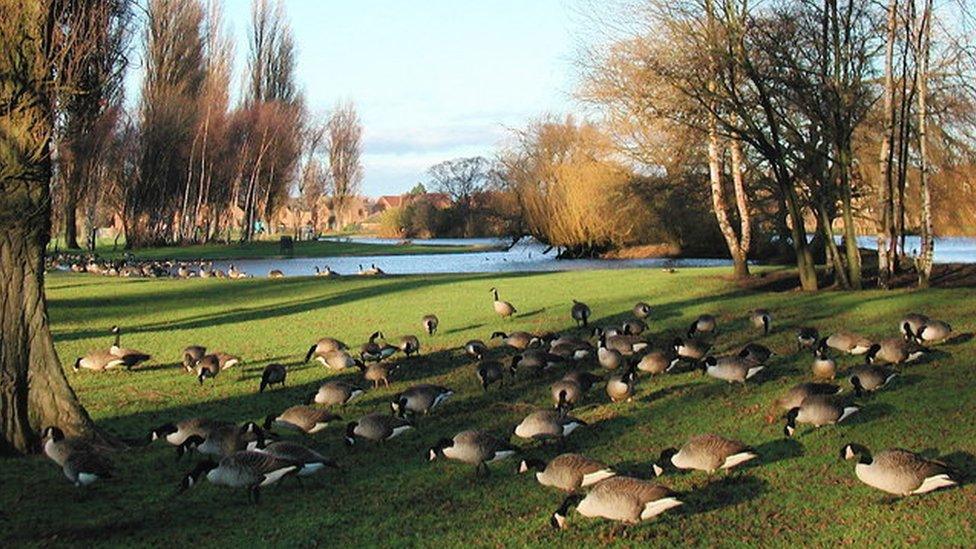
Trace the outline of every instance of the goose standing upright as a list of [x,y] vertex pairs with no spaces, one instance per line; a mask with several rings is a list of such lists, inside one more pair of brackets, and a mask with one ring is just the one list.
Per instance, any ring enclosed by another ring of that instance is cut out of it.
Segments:
[[137,350],[120,347],[120,340],[121,328],[115,324],[110,331],[114,334],[114,342],[109,351],[111,354],[124,360],[124,365],[129,368],[151,359],[151,355]]
[[493,308],[496,314],[497,314],[503,318],[508,318],[517,313],[517,309],[509,302],[500,300],[497,288],[492,287],[490,291],[493,295]]
[[576,322],[578,327],[588,327],[588,320],[591,315],[591,311],[588,305],[585,304],[574,299],[571,309],[571,318]]
[[439,325],[439,320],[437,316],[433,314],[428,314],[430,315],[425,315],[422,319],[422,325],[427,334],[432,336],[436,331]]

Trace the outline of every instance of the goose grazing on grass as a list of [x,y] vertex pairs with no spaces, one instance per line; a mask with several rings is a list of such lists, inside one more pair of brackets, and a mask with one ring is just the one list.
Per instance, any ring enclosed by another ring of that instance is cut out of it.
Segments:
[[797,423],[806,423],[816,427],[841,423],[860,409],[856,406],[846,406],[836,397],[829,395],[811,395],[803,400],[800,406],[792,408],[787,412],[784,433],[787,437],[792,437],[795,432]]
[[873,344],[873,342],[865,337],[846,331],[842,331],[833,334],[826,338],[826,345],[838,351],[854,355],[862,355],[868,352]]
[[167,443],[175,446],[179,446],[188,438],[195,435],[205,439],[213,431],[218,428],[225,428],[233,423],[199,417],[195,417],[172,423],[165,423],[151,430],[148,436],[149,443],[163,438]]
[[900,331],[905,335],[906,339],[913,339],[918,330],[923,326],[930,322],[930,318],[926,315],[918,313],[909,313],[902,318],[898,326]]
[[517,313],[517,309],[509,302],[500,300],[498,292],[496,288],[491,288],[490,292],[493,294],[493,308],[496,314],[497,314],[503,318],[508,318]]
[[286,475],[295,474],[302,468],[303,464],[279,458],[264,452],[243,450],[233,453],[221,459],[219,463],[209,460],[201,462],[181,480],[178,492],[183,493],[198,483],[203,475],[211,484],[247,489],[249,501],[259,502],[259,488],[278,482]]
[[715,316],[708,314],[701,314],[696,320],[692,322],[686,334],[689,339],[700,335],[713,335],[717,330],[717,320]]
[[619,368],[624,362],[624,356],[622,352],[615,348],[608,348],[606,335],[601,335],[599,341],[599,345],[597,349],[597,358],[600,365],[607,369],[613,370]]
[[842,447],[840,453],[841,458],[847,460],[856,459],[855,474],[860,481],[869,486],[897,496],[905,496],[928,493],[935,490],[957,486],[959,481],[954,478],[954,474],[947,465],[941,462],[927,459],[913,452],[902,449],[888,449],[872,455],[865,446],[853,442]]
[[112,478],[114,470],[114,465],[107,457],[95,452],[72,452],[67,458],[61,467],[66,478],[77,487],[87,486],[99,480]]
[[468,356],[477,360],[482,360],[489,350],[486,344],[480,340],[470,340],[464,345],[465,354]]
[[284,278],[285,274],[279,269],[273,269],[269,271],[268,278],[273,279],[277,279]]
[[126,366],[126,362],[124,358],[119,357],[106,350],[101,351],[91,351],[84,356],[77,358],[72,367],[74,372],[84,369],[95,371],[102,371],[119,368]]
[[520,438],[545,441],[562,439],[568,436],[579,427],[587,425],[584,421],[566,414],[561,410],[541,410],[531,413],[523,419],[515,429],[514,434]]
[[206,355],[206,346],[192,345],[183,349],[182,356],[182,364],[187,373],[192,372],[197,361]]
[[506,442],[502,441],[483,431],[473,430],[467,430],[456,434],[453,439],[443,438],[428,450],[428,459],[433,462],[439,455],[447,458],[476,466],[476,474],[489,475],[489,470],[486,464],[512,457],[518,450]]
[[669,488],[653,482],[626,476],[614,476],[596,484],[585,496],[574,494],[568,495],[553,515],[550,522],[552,528],[561,529],[566,527],[566,518],[570,508],[574,505],[580,515],[591,518],[603,518],[616,521],[634,524],[650,519],[668,510],[683,504]]
[[305,405],[296,405],[288,408],[278,415],[272,414],[265,417],[264,429],[269,430],[274,426],[301,431],[307,434],[314,434],[326,428],[330,422],[341,420],[341,417],[323,409]]
[[865,363],[870,364],[880,363],[899,364],[913,362],[932,351],[913,341],[907,341],[901,338],[889,338],[877,343],[873,344],[865,355]]
[[814,395],[834,395],[840,393],[842,389],[837,385],[826,383],[820,383],[806,382],[795,385],[774,403],[777,408],[786,411],[800,406],[805,398]]
[[920,344],[939,343],[943,342],[951,336],[952,332],[952,328],[948,323],[937,320],[930,320],[917,329],[914,336],[915,341]]
[[651,314],[651,309],[650,305],[644,302],[639,302],[634,305],[632,310],[633,316],[638,319],[643,320],[648,318]]
[[299,477],[309,476],[327,467],[338,469],[338,465],[335,461],[325,457],[320,453],[301,444],[289,441],[277,441],[269,443],[263,439],[250,444],[248,450],[267,454],[284,461],[292,462],[301,466],[296,473]]
[[410,423],[400,418],[389,415],[375,413],[364,416],[357,421],[348,423],[344,440],[347,446],[354,445],[357,437],[376,442],[382,442],[398,436],[413,428]]
[[771,329],[772,315],[768,309],[760,308],[750,312],[749,320],[753,326],[763,330],[763,335],[768,335]]
[[388,378],[390,374],[396,370],[398,366],[389,364],[376,362],[368,364],[360,362],[357,364],[365,380],[371,382],[374,389],[379,387],[379,384],[382,382],[384,386],[389,386],[389,382]]
[[206,378],[214,378],[221,372],[219,356],[212,354],[208,354],[196,361],[196,363],[194,367],[197,375],[198,382],[201,386]]
[[391,402],[391,408],[398,417],[404,418],[407,413],[427,415],[432,410],[454,396],[454,391],[446,387],[428,384],[421,384],[413,386],[394,396]]
[[548,464],[541,460],[531,458],[522,460],[517,471],[522,474],[535,469],[535,477],[540,484],[558,489],[568,493],[574,493],[583,488],[591,486],[601,481],[617,475],[615,471],[602,462],[574,453],[564,453],[552,459]]
[[518,368],[526,368],[530,371],[536,374],[541,374],[545,370],[564,364],[566,360],[563,356],[558,355],[539,349],[529,349],[512,357],[510,369],[511,375],[514,377]]
[[768,348],[760,344],[754,343],[749,343],[741,350],[738,356],[757,365],[763,365],[775,354]]
[[58,465],[63,466],[68,458],[73,454],[78,453],[92,453],[96,452],[95,447],[87,440],[75,437],[66,437],[63,431],[59,427],[50,426],[43,429],[41,438],[43,446],[42,446],[44,454]]
[[326,337],[319,340],[309,348],[305,357],[304,362],[309,362],[313,357],[324,365],[328,365],[324,358],[327,353],[335,351],[344,351],[348,350],[348,346],[343,342],[337,339],[329,337]]
[[489,386],[495,383],[504,381],[504,368],[500,362],[493,360],[484,360],[477,364],[476,375],[483,390],[487,392]]
[[120,340],[121,328],[116,325],[111,330],[114,335],[114,342],[108,351],[113,355],[124,360],[124,364],[128,369],[150,359],[151,355],[145,353],[137,350],[120,347]]
[[764,367],[739,356],[730,356],[717,358],[713,356],[709,356],[701,363],[700,368],[703,373],[715,378],[731,383],[744,383],[764,369]]
[[797,352],[805,348],[815,348],[820,340],[819,331],[813,327],[802,327],[798,329],[796,338],[797,344]]
[[501,331],[497,331],[491,334],[490,340],[498,338],[501,339],[502,343],[516,350],[523,351],[531,347],[534,348],[541,345],[541,339],[529,333],[522,331],[518,331],[507,333]]
[[677,357],[670,353],[658,350],[653,350],[641,357],[636,366],[637,370],[648,373],[652,375],[658,375],[667,371]]
[[647,328],[647,324],[641,320],[637,319],[629,319],[622,322],[621,329],[624,335],[633,335],[631,336],[641,335]]
[[569,408],[581,402],[585,395],[596,382],[601,381],[601,378],[588,372],[582,371],[576,371],[565,375],[563,378],[553,383],[550,387],[551,394],[554,402],[557,409]]
[[690,437],[680,449],[668,448],[662,451],[658,462],[653,467],[656,476],[663,474],[668,467],[704,471],[711,474],[720,469],[728,470],[759,457],[752,449],[741,442],[713,434],[705,434]]
[[675,338],[672,343],[672,349],[678,358],[694,362],[702,360],[711,348],[711,345],[694,340],[683,340],[680,338]]
[[335,350],[329,351],[321,355],[316,357],[316,360],[331,370],[342,370],[348,368],[358,367],[364,363],[361,360],[352,356],[346,351]]
[[352,384],[342,381],[329,381],[320,386],[317,392],[310,394],[305,403],[306,405],[319,404],[329,406],[346,404],[366,393],[364,390]]
[[877,391],[883,388],[894,378],[900,374],[893,369],[879,366],[867,365],[858,365],[851,369],[849,379],[855,390],[855,396],[862,397],[864,393]]
[[591,315],[591,310],[589,306],[574,299],[571,309],[571,317],[579,327],[588,327],[588,320]]
[[614,403],[631,400],[634,394],[634,389],[636,381],[636,373],[634,365],[629,365],[623,372],[611,374],[607,382],[605,389],[607,394]]
[[259,387],[259,392],[264,392],[265,389],[277,384],[284,388],[287,372],[285,366],[277,363],[273,363],[266,366],[263,371],[261,381]]
[[429,335],[434,335],[439,325],[439,320],[437,316],[433,314],[428,314],[430,315],[425,315],[422,319],[422,325],[425,332]]
[[420,350],[420,343],[418,338],[413,335],[406,335],[399,338],[397,345],[398,349],[408,357],[418,354]]
[[812,373],[815,380],[835,379],[837,369],[835,360],[829,356],[828,346],[824,337],[814,351],[814,360],[812,366]]
[[370,335],[368,342],[362,345],[360,351],[360,357],[363,362],[378,362],[393,355],[399,348],[385,343],[381,344],[377,343],[376,339],[384,339],[383,332],[377,331]]
[[225,457],[239,451],[246,449],[249,443],[261,440],[266,437],[266,433],[255,422],[246,422],[241,427],[231,423],[219,425],[211,429],[205,437],[200,435],[191,435],[178,445],[176,451],[178,461],[190,450],[195,450],[199,453],[220,458]]

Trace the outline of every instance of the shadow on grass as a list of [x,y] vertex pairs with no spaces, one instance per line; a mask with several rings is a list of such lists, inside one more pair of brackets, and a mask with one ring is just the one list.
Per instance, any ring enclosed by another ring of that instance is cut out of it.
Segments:
[[680,495],[685,504],[678,512],[682,514],[693,515],[705,513],[740,504],[754,499],[762,495],[768,489],[766,481],[744,473],[733,471],[718,479],[709,482],[702,487]]

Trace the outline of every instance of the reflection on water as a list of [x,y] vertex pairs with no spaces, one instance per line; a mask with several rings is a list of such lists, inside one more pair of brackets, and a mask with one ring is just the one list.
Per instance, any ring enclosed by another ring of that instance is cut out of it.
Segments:
[[[638,259],[616,260],[590,259],[556,260],[554,250],[544,255],[546,246],[532,240],[523,240],[507,251],[495,250],[455,254],[383,256],[361,256],[318,258],[261,259],[215,262],[215,266],[226,270],[231,263],[254,276],[264,276],[272,269],[279,269],[289,276],[313,275],[315,266],[322,268],[328,266],[340,274],[354,274],[374,264],[389,274],[468,273],[495,272],[536,272],[602,269],[730,266],[732,261],[724,259],[685,258],[675,259]],[[936,239],[935,262],[976,262],[976,238],[954,238]],[[487,238],[453,239],[412,240],[416,244],[443,245],[469,245],[490,247],[507,246],[509,241]],[[388,244],[399,242],[394,239],[364,238],[351,237],[335,239],[366,243]],[[858,244],[864,247],[876,247],[873,237],[861,237]],[[907,246],[909,250],[918,247],[918,237],[909,237]]]

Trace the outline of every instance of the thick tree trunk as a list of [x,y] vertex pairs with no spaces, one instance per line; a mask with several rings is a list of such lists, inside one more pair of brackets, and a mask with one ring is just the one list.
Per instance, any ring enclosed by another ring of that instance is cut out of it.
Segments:
[[815,263],[808,243],[801,209],[795,189],[790,181],[784,176],[780,174],[778,178],[778,183],[784,196],[790,218],[791,236],[796,257],[797,268],[801,287],[804,291],[818,291],[818,283]]
[[[855,224],[852,203],[852,191],[850,179],[851,152],[848,143],[840,148],[838,166],[842,191],[842,212],[844,220],[845,246],[847,269],[848,287],[852,289],[861,289],[861,264],[859,248],[857,244]],[[830,244],[834,242],[831,237]]]
[[747,258],[751,244],[751,218],[748,199],[745,188],[743,169],[743,160],[741,142],[737,139],[732,139],[730,144],[731,162],[731,169],[737,208],[740,221],[740,230],[737,256],[733,256],[735,275],[738,278],[748,277],[749,273]]
[[934,251],[932,210],[928,176],[929,170],[927,140],[927,83],[932,6],[932,0],[925,0],[918,37],[918,63],[917,77],[918,111],[919,167],[919,189],[922,203],[921,238],[921,248],[917,263],[919,287],[929,287]]
[[80,250],[81,248],[78,242],[77,215],[77,205],[70,191],[65,193],[64,221],[65,227],[65,248],[72,250]]

